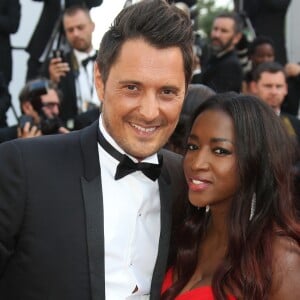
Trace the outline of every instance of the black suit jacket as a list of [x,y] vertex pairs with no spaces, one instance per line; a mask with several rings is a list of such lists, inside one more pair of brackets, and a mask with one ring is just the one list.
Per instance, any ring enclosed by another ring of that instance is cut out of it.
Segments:
[[19,0],[1,0],[0,3],[0,72],[3,72],[6,83],[7,85],[11,81],[12,75],[12,57],[11,50],[10,35],[16,32],[19,26],[20,19],[21,15],[21,9]]
[[224,92],[231,91],[240,92],[242,84],[243,79],[243,75],[242,68],[235,51],[230,51],[219,57],[209,55],[208,58],[203,60],[202,70],[201,77],[201,83],[208,86],[217,92]]
[[[76,78],[79,74],[79,69],[77,61],[73,51],[70,51],[64,55],[63,60],[68,63],[70,67],[70,71],[66,73],[66,75],[61,78],[58,84],[59,89],[62,93],[62,98],[60,110],[60,116],[63,121],[67,121],[69,119],[74,119],[78,114],[77,102],[76,83]],[[48,70],[48,68],[50,61],[49,59],[46,67],[46,71],[44,75],[49,78],[50,76]]]
[[[105,299],[104,274],[104,244],[102,190],[97,143],[98,121],[85,129],[67,134],[6,142],[0,145],[0,291],[1,299],[18,300],[85,300],[89,299],[96,300]],[[151,299],[159,299],[161,283],[165,273],[171,227],[171,203],[186,195],[185,186],[181,166],[181,157],[162,149],[164,160],[162,172],[159,178],[159,184],[161,204],[161,230],[158,254],[151,285]]]

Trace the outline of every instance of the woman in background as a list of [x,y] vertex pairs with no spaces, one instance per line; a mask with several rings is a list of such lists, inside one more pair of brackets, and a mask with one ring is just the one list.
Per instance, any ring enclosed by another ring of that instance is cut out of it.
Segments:
[[269,107],[253,96],[245,96],[232,93],[225,93],[211,97],[200,106],[194,115],[192,129],[189,136],[184,162],[184,170],[189,189],[189,202],[185,219],[177,235],[177,253],[173,265],[166,275],[162,290],[162,299],[190,300],[235,299],[251,300],[255,299],[264,300],[300,299],[300,226],[296,216],[292,187],[292,167],[295,148],[279,119]]

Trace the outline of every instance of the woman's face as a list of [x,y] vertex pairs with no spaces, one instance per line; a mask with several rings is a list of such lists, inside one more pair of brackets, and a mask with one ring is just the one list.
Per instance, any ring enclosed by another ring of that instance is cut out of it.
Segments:
[[275,54],[272,45],[265,43],[267,44],[262,44],[258,46],[257,47],[255,51],[251,57],[252,63],[254,67],[262,63],[267,62],[273,62],[275,59]]
[[223,112],[218,110],[206,110],[197,117],[193,125],[188,141],[187,150],[184,161],[184,169],[185,175],[189,188],[189,200],[194,206],[203,207],[209,205],[213,210],[213,206],[223,206],[228,207],[234,194],[236,193],[239,184],[238,175],[234,128],[233,122],[230,116]]

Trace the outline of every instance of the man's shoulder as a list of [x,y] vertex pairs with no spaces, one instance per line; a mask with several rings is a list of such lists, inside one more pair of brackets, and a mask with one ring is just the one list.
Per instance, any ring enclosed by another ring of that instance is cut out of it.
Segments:
[[177,164],[182,162],[182,155],[176,153],[164,148],[162,148],[159,152],[159,154],[163,155],[164,163],[171,163]]

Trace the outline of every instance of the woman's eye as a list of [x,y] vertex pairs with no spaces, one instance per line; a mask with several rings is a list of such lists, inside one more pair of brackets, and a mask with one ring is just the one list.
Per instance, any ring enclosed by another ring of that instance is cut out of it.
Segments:
[[196,150],[199,148],[195,145],[190,143],[188,143],[186,147],[187,150],[190,151]]
[[217,148],[213,150],[216,154],[221,155],[227,155],[232,153],[228,150],[223,148]]

